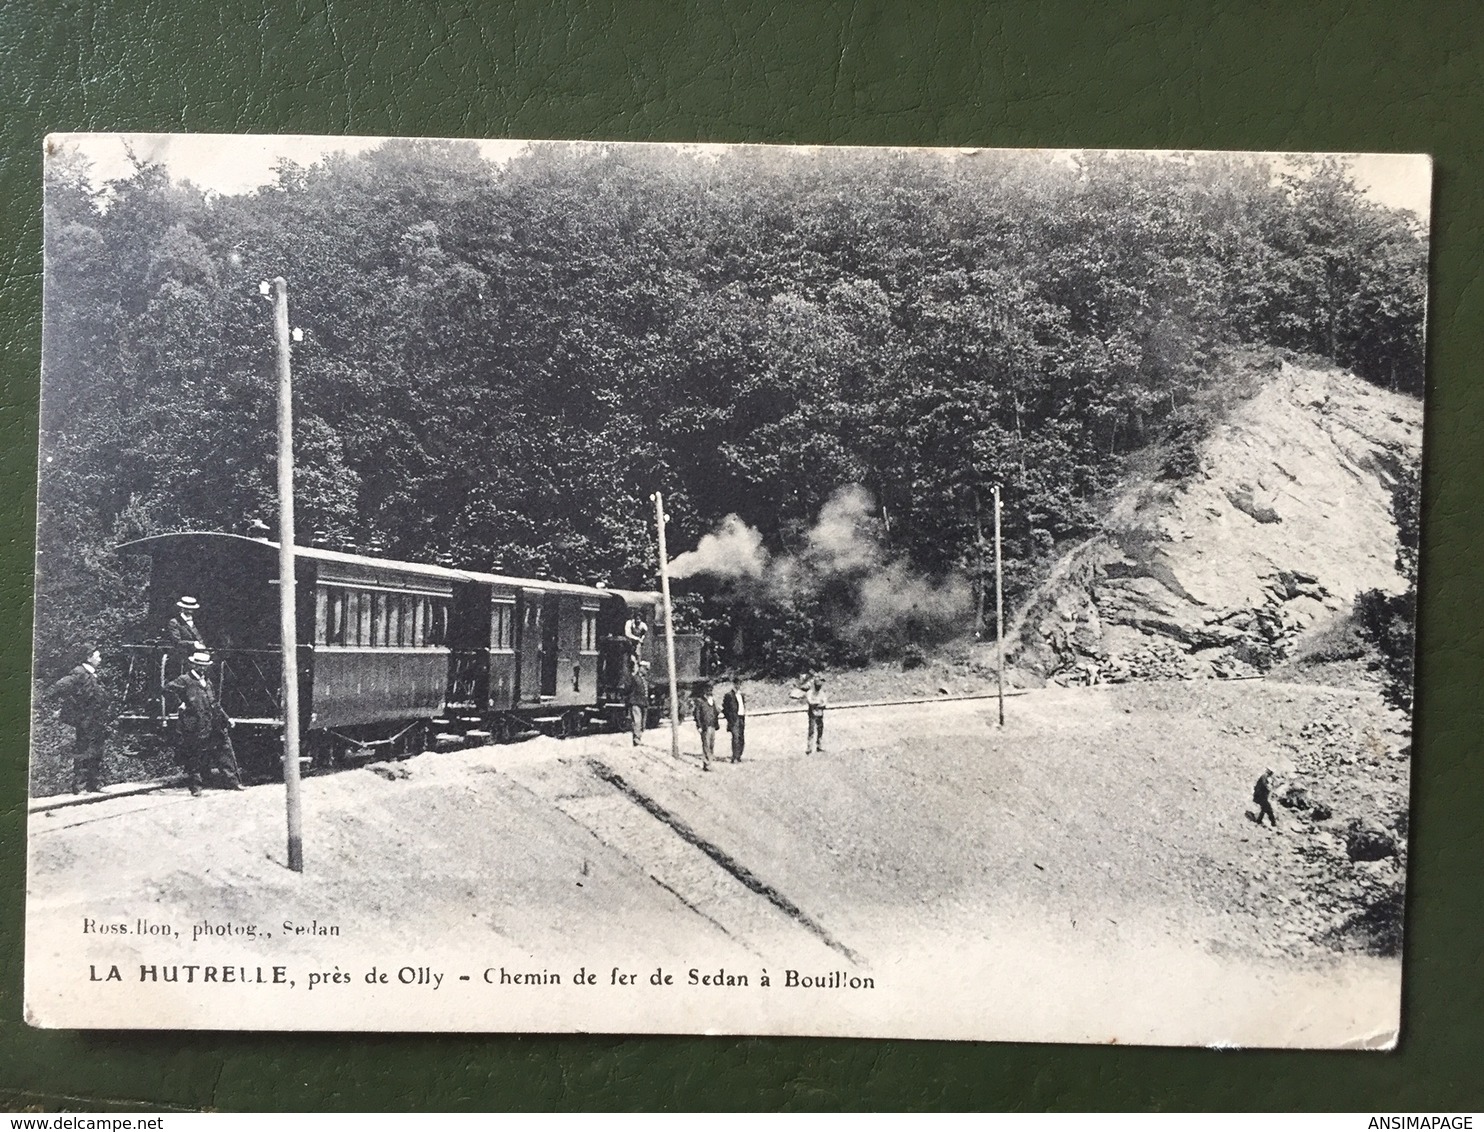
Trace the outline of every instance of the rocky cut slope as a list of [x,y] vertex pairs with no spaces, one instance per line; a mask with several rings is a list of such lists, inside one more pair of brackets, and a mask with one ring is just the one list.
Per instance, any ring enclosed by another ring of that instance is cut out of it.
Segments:
[[1357,594],[1370,589],[1400,593],[1408,584],[1398,570],[1393,491],[1401,476],[1416,476],[1420,460],[1422,405],[1418,399],[1380,389],[1339,368],[1274,360],[1272,364],[1241,364],[1235,377],[1253,388],[1220,411],[1205,436],[1168,456],[1161,473],[1139,476],[1116,497],[1098,533],[1060,558],[1008,630],[1009,660],[1028,684],[1068,671],[1102,679],[1245,675],[1265,670],[1291,653],[1301,635],[1348,615]]

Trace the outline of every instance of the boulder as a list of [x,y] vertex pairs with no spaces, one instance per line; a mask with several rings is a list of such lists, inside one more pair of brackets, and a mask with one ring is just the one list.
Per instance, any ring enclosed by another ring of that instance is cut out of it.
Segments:
[[1304,788],[1297,785],[1289,785],[1277,798],[1278,803],[1291,811],[1304,812],[1311,810],[1313,804]]
[[1348,858],[1353,862],[1377,861],[1396,855],[1397,847],[1393,836],[1377,824],[1360,819],[1353,819],[1346,830],[1346,850]]

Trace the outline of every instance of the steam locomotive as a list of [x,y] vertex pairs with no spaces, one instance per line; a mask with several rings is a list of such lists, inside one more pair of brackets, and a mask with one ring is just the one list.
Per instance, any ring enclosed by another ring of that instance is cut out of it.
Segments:
[[[623,629],[635,618],[647,627],[638,658],[650,663],[651,724],[669,680],[660,594],[482,573],[298,546],[294,554],[302,758],[311,769],[420,752],[441,741],[505,741],[533,730],[566,736],[623,721],[633,644]],[[151,556],[148,624],[164,627],[180,594],[196,595],[202,605],[201,627],[215,661],[210,677],[233,727],[234,744],[245,771],[268,776],[281,766],[283,706],[277,543],[264,538],[216,532],[182,532],[121,544],[119,551]],[[163,687],[180,671],[182,659],[160,640],[124,645],[123,728],[156,735],[173,729],[176,704]],[[702,638],[696,634],[675,635],[676,680],[687,688],[702,676]]]

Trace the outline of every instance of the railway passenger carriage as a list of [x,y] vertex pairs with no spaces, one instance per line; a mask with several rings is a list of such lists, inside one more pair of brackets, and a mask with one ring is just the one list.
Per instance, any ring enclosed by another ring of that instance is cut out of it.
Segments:
[[[630,653],[622,625],[636,615],[652,628],[644,651],[657,690],[669,681],[663,648],[654,645],[663,629],[659,594],[512,577],[301,547],[295,552],[300,718],[305,758],[323,766],[353,758],[417,752],[437,733],[467,733],[471,738],[505,738],[534,726],[569,736],[596,720],[616,721],[622,716]],[[281,752],[282,677],[278,614],[278,544],[264,539],[209,531],[148,537],[119,547],[152,558],[148,624],[164,627],[180,594],[195,594],[204,607],[198,621],[217,662],[212,671],[243,762],[272,770]],[[162,687],[178,673],[179,660],[157,640],[128,646],[124,724],[155,731],[172,727],[174,705]],[[687,685],[700,677],[701,638],[682,634],[677,637],[677,679]]]

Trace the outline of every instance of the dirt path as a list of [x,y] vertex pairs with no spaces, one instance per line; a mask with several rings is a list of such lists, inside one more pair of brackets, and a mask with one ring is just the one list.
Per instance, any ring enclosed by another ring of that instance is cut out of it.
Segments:
[[[1312,756],[1313,734],[1332,744],[1337,718],[1359,734],[1380,708],[1325,688],[1183,685],[1047,690],[1015,699],[1003,732],[988,701],[840,711],[829,718],[827,754],[804,755],[801,716],[754,718],[746,761],[701,772],[694,728],[677,763],[661,730],[639,749],[612,735],[446,753],[305,782],[306,874],[282,868],[282,791],[130,798],[32,816],[29,940],[71,971],[86,953],[145,961],[163,945],[152,938],[99,939],[79,933],[82,920],[166,923],[187,936],[196,925],[254,927],[255,937],[230,942],[292,966],[344,955],[438,955],[456,970],[567,971],[582,963],[616,967],[866,974],[879,985],[870,1000],[831,1001],[826,1009],[796,996],[700,1011],[689,999],[615,1019],[609,1008],[577,1028],[852,1032],[1138,1041],[1384,1042],[1395,1024],[1399,963],[1338,954],[1320,941],[1332,875],[1301,851],[1318,835],[1294,820],[1275,833],[1245,818],[1252,782],[1267,764],[1288,776]],[[398,1007],[400,1025],[491,1027],[488,1017],[445,1005],[426,1016]],[[509,1028],[563,1028],[571,1002],[552,1014],[511,995]],[[338,949],[283,925],[335,925]],[[366,1024],[351,1002],[319,1024]]]

